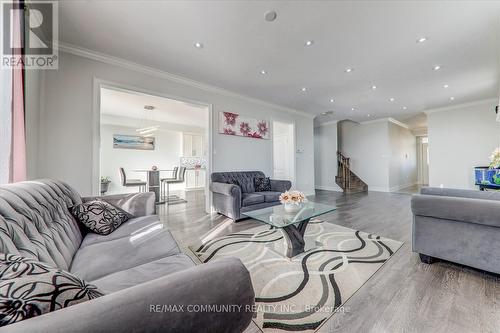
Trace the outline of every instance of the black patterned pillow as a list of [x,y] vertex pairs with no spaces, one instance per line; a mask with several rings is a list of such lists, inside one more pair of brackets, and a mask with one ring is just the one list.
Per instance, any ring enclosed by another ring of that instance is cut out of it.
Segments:
[[93,299],[105,295],[97,287],[84,281],[70,273],[35,260],[11,254],[0,253],[0,327],[10,324]]
[[74,217],[92,231],[101,235],[107,235],[111,233],[123,223],[132,217],[132,215],[121,209],[107,202],[99,200],[93,200],[80,204],[76,205],[71,208],[71,212]]
[[269,177],[255,177],[254,180],[254,184],[255,190],[256,192],[271,191],[271,182]]

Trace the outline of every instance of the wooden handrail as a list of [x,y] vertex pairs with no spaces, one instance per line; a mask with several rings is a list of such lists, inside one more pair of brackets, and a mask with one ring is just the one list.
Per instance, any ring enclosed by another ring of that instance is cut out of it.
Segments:
[[340,152],[338,150],[337,154],[338,166],[338,176],[341,176],[344,189],[345,188],[349,188],[350,186],[350,158],[346,157]]

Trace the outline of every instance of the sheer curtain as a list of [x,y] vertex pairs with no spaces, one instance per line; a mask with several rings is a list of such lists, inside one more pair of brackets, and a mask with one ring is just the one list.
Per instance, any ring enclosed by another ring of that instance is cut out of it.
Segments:
[[[26,155],[25,128],[23,74],[23,68],[2,68],[0,72],[1,77],[0,106],[0,175],[0,184],[12,182],[22,181],[26,179]],[[21,45],[21,39],[23,19],[22,15],[12,15],[11,36],[15,41],[14,45]]]

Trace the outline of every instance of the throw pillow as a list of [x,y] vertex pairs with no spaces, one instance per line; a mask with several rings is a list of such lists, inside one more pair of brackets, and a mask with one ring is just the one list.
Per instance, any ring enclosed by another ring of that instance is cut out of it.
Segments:
[[111,233],[123,223],[133,216],[122,209],[107,202],[99,200],[93,200],[80,204],[76,205],[71,208],[71,212],[74,217],[92,231],[101,235],[108,235]]
[[10,324],[93,299],[104,295],[97,287],[84,281],[70,273],[35,260],[11,254],[0,253],[0,327]]
[[271,182],[269,177],[258,177],[254,178],[254,184],[255,190],[256,192],[271,191]]

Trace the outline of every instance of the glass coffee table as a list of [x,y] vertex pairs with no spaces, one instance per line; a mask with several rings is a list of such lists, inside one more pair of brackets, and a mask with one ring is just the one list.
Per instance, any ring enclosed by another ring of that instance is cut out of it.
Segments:
[[289,213],[285,211],[283,205],[274,206],[242,213],[246,216],[267,224],[273,227],[281,230],[287,246],[286,255],[289,259],[312,248],[307,249],[304,234],[310,219],[336,210],[336,207],[328,205],[312,202],[302,204],[300,211],[293,213]]

